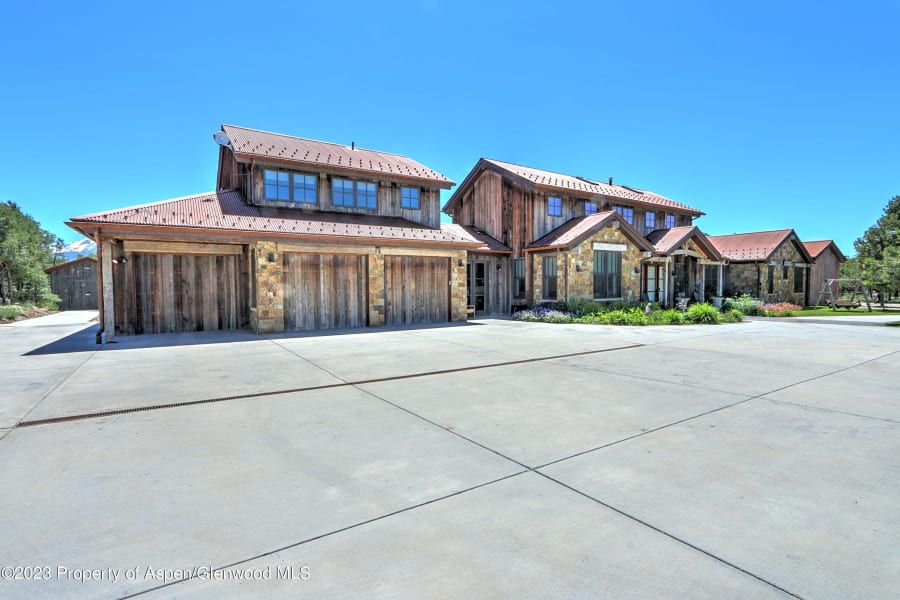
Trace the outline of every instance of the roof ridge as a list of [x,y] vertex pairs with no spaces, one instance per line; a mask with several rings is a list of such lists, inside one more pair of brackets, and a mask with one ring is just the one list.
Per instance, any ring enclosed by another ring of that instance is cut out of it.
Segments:
[[272,135],[291,138],[299,140],[325,144],[345,149],[350,151],[361,150],[405,158],[413,160],[411,157],[402,154],[369,148],[365,148],[361,146],[350,146],[329,141],[303,137],[295,135],[270,131],[223,123],[220,127],[231,127],[239,129]]
[[787,232],[794,231],[793,228],[784,228],[786,229],[766,230],[749,232],[745,232],[728,234],[723,234],[708,236],[706,237],[730,237],[742,235],[751,235],[764,233],[768,233]]

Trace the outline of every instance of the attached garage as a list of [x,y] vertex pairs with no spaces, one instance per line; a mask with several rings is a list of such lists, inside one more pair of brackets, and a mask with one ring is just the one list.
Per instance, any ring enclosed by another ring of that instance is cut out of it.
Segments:
[[216,255],[190,255],[143,253],[126,253],[122,260],[113,265],[114,287],[116,296],[115,309],[115,322],[119,333],[128,334],[181,332],[237,329],[243,325],[240,298],[240,258],[238,254]]
[[391,325],[445,322],[450,320],[450,259],[442,257],[402,256],[385,256],[384,278],[385,300],[385,323]]
[[367,257],[363,255],[287,253],[283,255],[284,325],[286,331],[299,331],[365,327],[367,323]]

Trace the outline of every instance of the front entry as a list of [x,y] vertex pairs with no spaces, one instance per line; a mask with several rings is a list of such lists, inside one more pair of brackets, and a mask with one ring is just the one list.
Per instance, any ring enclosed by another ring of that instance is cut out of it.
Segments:
[[468,302],[468,306],[474,306],[476,311],[485,311],[486,272],[486,262],[472,262],[467,264]]
[[664,268],[660,265],[652,264],[645,264],[644,275],[644,287],[646,294],[647,301],[663,303],[666,301],[663,296],[664,292],[663,279]]

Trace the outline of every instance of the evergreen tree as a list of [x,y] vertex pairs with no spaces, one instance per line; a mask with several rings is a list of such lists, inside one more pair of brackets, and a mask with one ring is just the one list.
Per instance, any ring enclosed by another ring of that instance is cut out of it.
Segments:
[[890,200],[876,224],[868,228],[866,232],[853,243],[858,256],[842,265],[841,276],[861,278],[869,288],[879,290],[883,301],[885,294],[892,298],[900,292],[900,196],[895,196]]
[[0,304],[7,304],[13,302],[52,303],[54,296],[50,293],[47,275],[43,272],[44,268],[53,264],[53,249],[62,246],[61,240],[53,234],[41,228],[39,223],[25,213],[13,202],[0,203]]

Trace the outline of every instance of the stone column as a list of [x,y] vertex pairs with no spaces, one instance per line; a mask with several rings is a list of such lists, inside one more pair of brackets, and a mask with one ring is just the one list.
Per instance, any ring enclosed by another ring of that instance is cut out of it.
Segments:
[[368,303],[369,326],[374,327],[383,326],[385,322],[385,307],[384,270],[385,266],[384,261],[384,256],[380,254],[380,250],[376,249],[376,253],[368,255],[368,284],[369,288]]
[[283,257],[275,242],[257,242],[256,247],[256,287],[257,291],[256,312],[254,327],[255,331],[260,334],[281,332],[285,330],[284,316]]

